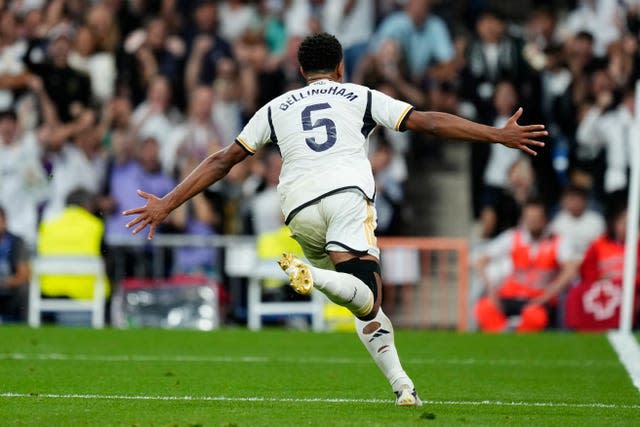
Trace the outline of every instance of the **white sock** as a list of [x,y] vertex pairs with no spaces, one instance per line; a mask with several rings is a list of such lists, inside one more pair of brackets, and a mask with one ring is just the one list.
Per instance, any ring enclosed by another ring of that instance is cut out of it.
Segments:
[[361,341],[367,349],[374,360],[391,385],[393,391],[398,391],[402,385],[408,385],[412,390],[415,386],[402,367],[399,358],[394,342],[394,333],[392,323],[380,308],[377,314],[372,320],[366,321],[355,318],[357,333]]
[[310,265],[311,272],[315,287],[326,295],[331,301],[348,309],[356,316],[360,317],[365,316],[370,313],[373,306],[374,300],[372,291],[358,278],[350,274],[317,268]]

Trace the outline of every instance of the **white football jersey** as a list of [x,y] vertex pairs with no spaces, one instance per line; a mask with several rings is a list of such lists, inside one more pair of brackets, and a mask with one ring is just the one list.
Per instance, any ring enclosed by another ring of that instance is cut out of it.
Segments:
[[251,154],[268,142],[277,144],[284,159],[278,187],[282,208],[287,224],[298,211],[326,196],[340,191],[359,190],[371,201],[375,196],[375,186],[371,167],[368,157],[368,136],[378,124],[399,131],[413,106],[366,87],[348,83],[339,83],[326,79],[314,82],[303,88],[290,91],[272,100],[255,113],[235,141]]

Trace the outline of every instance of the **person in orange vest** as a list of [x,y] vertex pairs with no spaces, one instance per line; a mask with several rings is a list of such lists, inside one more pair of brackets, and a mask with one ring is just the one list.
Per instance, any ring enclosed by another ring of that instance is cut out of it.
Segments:
[[[486,286],[486,295],[479,299],[475,307],[475,314],[480,330],[488,332],[501,332],[514,328],[519,332],[532,332],[544,329],[549,324],[549,310],[555,306],[557,297],[574,278],[579,266],[579,259],[576,255],[571,242],[552,234],[547,227],[548,219],[544,203],[538,199],[530,199],[524,205],[520,226],[506,231],[489,243],[481,257],[476,261],[476,266]],[[510,258],[512,266],[511,273],[499,286],[490,282],[487,267],[491,261],[500,260]],[[511,324],[509,320],[510,316],[516,316],[516,324]]]
[[[570,289],[566,299],[565,323],[568,328],[584,331],[594,331],[605,330],[618,327],[622,297],[622,288],[627,217],[626,203],[619,204],[611,208],[607,216],[607,232],[592,242],[585,255],[580,270],[581,283]],[[636,289],[635,298],[636,318],[640,307],[640,260],[640,239],[638,245],[638,271],[636,275]]]

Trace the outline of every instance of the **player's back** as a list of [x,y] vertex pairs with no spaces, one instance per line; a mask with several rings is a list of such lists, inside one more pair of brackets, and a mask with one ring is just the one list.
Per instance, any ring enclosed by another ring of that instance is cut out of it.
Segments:
[[238,138],[238,142],[250,151],[255,151],[261,144],[270,141],[277,144],[283,157],[283,164],[278,190],[281,196],[285,216],[289,217],[302,207],[328,194],[351,189],[360,190],[368,199],[373,199],[375,191],[373,176],[367,156],[367,138],[377,124],[397,129],[411,106],[359,85],[332,81],[323,79],[312,83],[305,87],[287,92],[271,101],[257,112]]

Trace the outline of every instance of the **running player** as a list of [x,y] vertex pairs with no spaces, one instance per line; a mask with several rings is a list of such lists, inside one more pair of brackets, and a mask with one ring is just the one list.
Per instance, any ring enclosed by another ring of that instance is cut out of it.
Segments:
[[344,69],[341,44],[331,35],[323,33],[307,37],[300,45],[298,55],[300,70],[309,85],[288,92],[267,103],[252,117],[233,144],[207,158],[182,182],[162,199],[138,190],[139,195],[146,200],[146,206],[126,211],[123,215],[138,215],[126,225],[136,234],[149,225],[148,239],[152,238],[157,227],[170,212],[226,175],[233,166],[269,142],[277,144],[284,159],[278,187],[283,213],[295,239],[299,242],[310,265],[289,254],[284,254],[279,263],[289,276],[293,290],[306,295],[315,287],[333,301],[348,308],[356,318],[357,334],[388,381],[396,395],[396,405],[417,406],[421,404],[412,381],[401,366],[395,344],[392,324],[381,308],[381,277],[375,235],[376,215],[373,203],[375,191],[371,167],[367,157],[367,138],[377,125],[401,131],[408,130],[430,133],[445,138],[497,143],[535,155],[531,147],[545,145],[535,139],[548,135],[542,125],[518,126],[517,120],[523,112],[520,108],[502,128],[484,126],[447,113],[417,111],[410,105],[363,86],[341,82]]

